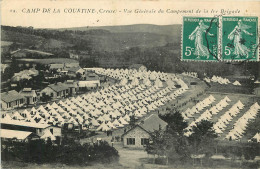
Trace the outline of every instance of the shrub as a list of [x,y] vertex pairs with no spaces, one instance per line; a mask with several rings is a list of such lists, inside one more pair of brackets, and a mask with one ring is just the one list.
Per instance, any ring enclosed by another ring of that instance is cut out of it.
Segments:
[[6,141],[2,142],[1,151],[1,156],[3,161],[17,161],[17,160],[25,162],[42,163],[46,163],[57,162],[69,165],[75,165],[73,164],[81,165],[85,165],[91,162],[95,162],[108,163],[113,161],[117,161],[119,156],[117,150],[113,147],[111,147],[106,141],[102,141],[98,144],[91,145],[86,143],[87,144],[82,145],[78,142],[71,139],[64,138],[61,145],[53,145],[50,139],[46,142],[42,140],[37,140],[26,142],[20,142]]

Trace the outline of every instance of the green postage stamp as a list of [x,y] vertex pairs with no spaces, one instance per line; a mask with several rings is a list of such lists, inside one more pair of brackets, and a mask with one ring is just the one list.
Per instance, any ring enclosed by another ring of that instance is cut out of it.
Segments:
[[218,45],[219,43],[218,38],[219,30],[218,32],[219,22],[219,18],[207,17],[183,17],[182,38],[182,60],[208,61],[217,61],[218,59]]
[[256,17],[235,17],[231,16],[233,17],[222,17],[222,59],[223,61],[227,60],[231,61],[232,60],[240,61],[245,60],[254,61],[258,61],[258,54],[259,56],[258,47],[258,18]]

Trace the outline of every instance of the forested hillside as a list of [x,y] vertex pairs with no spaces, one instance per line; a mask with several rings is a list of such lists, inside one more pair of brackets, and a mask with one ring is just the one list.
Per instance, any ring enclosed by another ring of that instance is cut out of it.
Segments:
[[237,75],[257,75],[258,65],[257,63],[227,63],[185,62],[181,61],[181,25],[168,25],[164,26],[150,25],[129,25],[125,26],[88,27],[81,28],[59,29],[40,29],[17,27],[2,26],[2,41],[14,42],[25,48],[32,48],[53,53],[61,57],[68,57],[70,52],[80,55],[79,60],[82,67],[91,67],[95,66],[108,67],[126,67],[134,63],[141,63],[148,67],[148,69],[153,70],[172,72],[194,71],[201,72],[205,72],[209,74],[222,75],[233,73]]

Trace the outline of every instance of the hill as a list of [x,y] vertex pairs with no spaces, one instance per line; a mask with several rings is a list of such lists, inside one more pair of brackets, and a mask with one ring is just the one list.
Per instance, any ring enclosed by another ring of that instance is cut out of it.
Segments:
[[138,24],[134,25],[130,25],[114,26],[108,26],[90,27],[92,26],[84,27],[66,28],[58,29],[64,31],[64,30],[83,31],[96,30],[100,29],[102,30],[106,30],[113,33],[133,33],[142,32],[159,34],[173,36],[173,37],[180,36],[181,29],[181,25],[177,24],[173,25],[161,25],[143,24]]
[[76,36],[78,38],[83,39],[88,41],[92,48],[96,51],[105,51],[109,52],[120,51],[126,50],[135,47],[146,48],[150,48],[167,45],[169,43],[179,44],[181,37],[181,25],[162,25],[139,24],[137,25],[110,26],[92,27],[83,27],[71,28],[57,29],[63,31],[71,31],[80,32],[80,35]]
[[2,28],[1,33],[1,41],[15,42],[17,45],[18,43],[20,47],[26,47],[33,46],[39,49],[44,50],[49,50],[57,48],[66,48],[73,45],[68,43],[57,39],[51,38],[46,38],[42,36],[27,32],[22,32],[11,30],[3,30]]
[[2,40],[10,42],[17,42],[29,45],[35,45],[36,50],[40,50],[52,53],[59,53],[58,57],[69,56],[69,51],[79,55],[79,62],[82,67],[100,66],[103,67],[126,67],[134,63],[144,64],[148,69],[161,71],[172,72],[195,71],[202,73],[205,73],[224,76],[227,75],[234,75],[237,71],[242,75],[257,75],[258,65],[257,63],[248,62],[238,63],[240,64],[232,63],[218,62],[214,63],[192,62],[181,62],[180,58],[181,54],[181,25],[166,25],[162,26],[156,25],[144,25],[109,26],[95,27],[67,28],[65,29],[38,29],[2,26]]

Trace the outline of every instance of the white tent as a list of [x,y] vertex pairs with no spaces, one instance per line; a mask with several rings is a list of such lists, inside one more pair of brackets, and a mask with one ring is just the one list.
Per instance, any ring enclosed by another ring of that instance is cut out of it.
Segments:
[[107,123],[106,125],[104,121],[97,129],[97,131],[107,131],[111,130],[107,125]]
[[49,137],[52,141],[56,140],[55,136],[53,136],[53,134],[48,130],[44,133],[45,134],[41,136],[42,139],[46,139],[46,141]]
[[241,86],[240,82],[236,80],[233,84],[233,85],[240,86]]
[[253,137],[254,140],[255,138],[258,143],[260,142],[260,134],[259,133],[255,133],[257,134]]
[[23,118],[17,110],[12,116],[12,119],[17,120],[23,120],[24,118],[24,116]]

